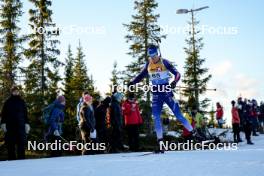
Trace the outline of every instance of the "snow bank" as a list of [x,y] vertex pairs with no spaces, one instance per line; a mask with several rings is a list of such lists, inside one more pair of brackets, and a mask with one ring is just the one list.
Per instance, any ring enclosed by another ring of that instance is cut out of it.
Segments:
[[264,161],[264,135],[261,136],[252,138],[255,145],[251,146],[244,143],[239,144],[239,149],[235,151],[211,151],[207,150],[203,151],[187,151],[167,152],[164,154],[157,154],[142,156],[138,156],[139,153],[109,154],[88,156],[65,157],[29,160],[13,161],[6,161],[0,162],[0,176],[16,176],[20,175],[31,176],[142,176],[146,175],[151,176],[239,176],[243,175],[258,176],[263,175]]

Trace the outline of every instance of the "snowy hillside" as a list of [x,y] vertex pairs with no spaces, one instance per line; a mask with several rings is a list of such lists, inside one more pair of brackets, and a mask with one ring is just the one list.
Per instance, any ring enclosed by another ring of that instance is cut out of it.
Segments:
[[67,157],[41,159],[17,161],[6,161],[0,162],[0,175],[3,176],[141,176],[147,175],[148,176],[244,176],[261,176],[264,172],[264,135],[252,139],[255,144],[256,145],[250,146],[244,143],[239,144],[239,149],[235,151],[211,151],[207,150],[203,151],[187,151],[167,152],[164,154],[155,154],[143,156],[138,156],[140,153],[111,154],[87,156]]

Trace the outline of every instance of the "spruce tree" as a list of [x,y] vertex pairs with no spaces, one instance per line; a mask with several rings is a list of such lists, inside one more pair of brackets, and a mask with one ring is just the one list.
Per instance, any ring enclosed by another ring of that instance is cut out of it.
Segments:
[[18,76],[17,73],[19,70],[18,66],[22,58],[22,54],[23,50],[22,44],[26,38],[19,34],[20,28],[18,25],[19,19],[22,15],[22,4],[20,0],[0,0],[1,4],[0,17],[0,70],[0,86],[1,90],[0,97],[0,102],[4,101],[9,95],[10,89],[16,82]]
[[29,10],[29,25],[31,29],[32,33],[28,34],[27,38],[28,40],[28,47],[25,51],[25,57],[28,59],[29,63],[27,67],[24,71],[26,78],[24,83],[25,87],[25,95],[29,108],[29,116],[31,117],[31,121],[34,126],[32,129],[32,134],[38,138],[40,134],[44,132],[43,126],[43,122],[41,121],[42,111],[43,108],[54,101],[57,95],[58,83],[61,79],[59,75],[59,67],[63,64],[57,59],[60,52],[57,46],[59,44],[59,40],[57,38],[59,34],[55,29],[56,24],[52,21],[52,15],[53,13],[51,9],[52,1],[48,0],[28,0],[33,4],[33,8]]
[[[65,111],[69,111],[68,110],[72,111],[72,108],[71,103],[70,105],[72,94],[73,96],[72,90],[73,92],[73,87],[72,83],[73,77],[73,73],[74,61],[75,61],[71,48],[70,44],[68,47],[67,56],[67,58],[65,60],[65,72],[64,74],[65,76],[63,84],[64,86],[64,93],[66,100],[68,103],[67,103],[67,107],[69,107],[69,109]],[[69,113],[71,112],[67,112]]]
[[70,46],[68,49],[66,61],[65,72],[64,86],[64,90],[66,101],[66,116],[64,126],[65,127],[64,134],[68,136],[69,139],[75,139],[75,130],[77,126],[76,113],[77,115],[77,105],[79,102],[80,98],[82,95],[83,91],[88,91],[91,96],[96,100],[100,96],[99,92],[97,92],[94,86],[94,81],[91,75],[89,77],[88,73],[88,69],[85,63],[85,54],[83,53],[83,49],[81,45],[81,42],[79,40],[79,46],[78,44],[76,56],[74,58]]
[[184,77],[182,81],[185,85],[186,87],[187,88],[183,90],[183,95],[188,98],[187,106],[192,107],[190,108],[195,107],[199,109],[205,109],[208,105],[209,99],[207,98],[200,100],[201,95],[205,93],[207,88],[207,84],[210,79],[212,75],[208,74],[208,68],[202,67],[206,60],[204,59],[206,58],[201,58],[200,53],[204,45],[202,42],[203,38],[199,36],[200,31],[196,30],[196,26],[200,23],[199,22],[195,20],[193,16],[192,17],[193,25],[189,21],[190,29],[189,34],[189,38],[186,39],[187,47],[184,48],[187,57],[185,61],[184,72]]
[[[126,70],[123,72],[125,75],[124,80],[129,81],[139,73],[144,66],[147,61],[148,63],[148,58],[147,49],[150,44],[156,44],[161,41],[162,38],[166,37],[160,34],[161,29],[157,22],[159,15],[154,13],[154,10],[158,7],[158,3],[155,2],[155,0],[136,0],[134,3],[134,10],[136,11],[136,15],[132,15],[132,21],[128,24],[124,24],[128,32],[129,33],[125,36],[127,43],[131,44],[129,48],[129,53],[134,59],[130,64],[126,66]],[[140,106],[143,110],[142,114],[145,121],[146,127],[149,134],[151,131],[151,102],[150,100],[151,96],[150,92],[145,93],[143,92],[139,92],[135,95],[138,97]],[[143,82],[144,84],[149,85],[149,78],[147,77]]]
[[121,74],[120,76],[121,72],[119,70],[118,72],[117,66],[117,62],[115,61],[113,65],[113,69],[111,73],[110,84],[110,93],[107,95],[111,95],[114,91],[115,92],[117,88],[117,86],[120,86],[120,81],[121,77],[120,79]]
[[[32,69],[25,69],[26,76],[26,80],[25,85],[27,90],[34,90],[36,91],[26,93],[29,94],[33,94],[43,97],[39,104],[43,105],[39,107],[42,107],[49,103],[56,97],[58,87],[57,86],[58,82],[60,79],[58,72],[58,68],[62,65],[57,56],[61,53],[57,47],[59,41],[57,38],[59,34],[55,28],[56,24],[52,20],[52,11],[50,8],[52,4],[52,1],[46,0],[29,0],[34,6],[34,8],[29,10],[30,19],[29,17],[30,24],[29,24],[32,30],[32,33],[28,35],[29,43],[29,48],[26,50],[25,55],[30,61],[28,68]],[[32,83],[32,80],[36,80],[36,83]],[[32,72],[39,73],[37,74],[32,74]],[[37,87],[31,87],[35,85]]]
[[71,83],[73,98],[75,100],[79,100],[80,97],[83,91],[87,90],[92,97],[93,95],[93,98],[96,98],[101,95],[99,93],[96,89],[94,85],[95,84],[93,78],[93,76],[88,74],[88,69],[86,65],[84,60],[85,56],[83,52],[83,49],[80,42],[77,48],[77,52],[76,57],[74,62],[73,71],[73,78],[71,79]]
[[77,125],[76,116],[76,110],[78,99],[74,100],[73,97],[75,91],[74,90],[73,81],[72,81],[74,78],[73,70],[75,61],[71,48],[70,44],[68,47],[67,56],[65,60],[65,72],[64,74],[65,76],[63,84],[64,88],[64,93],[66,101],[65,117],[65,121],[64,125],[65,133],[69,139],[75,139],[75,129]]
[[78,101],[83,91],[88,90],[90,93],[92,95],[94,91],[94,87],[93,84],[90,84],[93,82],[88,75],[88,70],[86,65],[84,61],[85,56],[80,42],[77,48],[77,52],[73,69],[73,79],[71,80],[71,84],[73,88],[73,99]]

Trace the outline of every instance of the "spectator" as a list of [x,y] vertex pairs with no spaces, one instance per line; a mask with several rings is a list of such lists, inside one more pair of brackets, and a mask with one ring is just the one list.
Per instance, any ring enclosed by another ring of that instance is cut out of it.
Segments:
[[95,110],[96,129],[97,133],[97,137],[99,141],[99,142],[104,143],[108,142],[107,140],[106,123],[106,119],[107,109],[108,109],[110,105],[111,99],[110,97],[106,97],[97,107]]
[[[52,103],[54,103],[54,106],[51,113],[49,121],[48,133],[47,138],[50,141],[48,142],[54,143],[61,139],[61,136],[63,132],[62,127],[62,125],[64,121],[65,113],[64,115],[65,103],[65,97],[63,96],[58,96],[56,100]],[[51,156],[54,157],[61,156],[62,152],[59,150],[52,150],[51,152]]]
[[97,97],[97,98],[93,100],[92,105],[93,111],[95,111],[95,109],[99,106],[100,102],[100,97]]
[[258,110],[257,101],[253,99],[251,102],[252,102],[251,107],[251,116],[252,124],[253,136],[260,136],[257,134],[258,126],[259,126],[258,123]]
[[240,119],[240,130],[243,131],[244,131],[243,127],[245,119],[244,120],[245,116],[244,118],[245,114],[245,105],[242,99],[242,97],[239,97],[237,101],[237,107]]
[[244,99],[244,107],[245,105],[244,113],[244,117],[245,121],[244,122],[244,129],[245,135],[247,142],[247,144],[252,145],[255,143],[252,143],[251,138],[252,128],[251,115],[250,111],[251,113],[251,108],[250,101],[247,101],[247,99]]
[[11,89],[11,96],[6,100],[2,109],[2,114],[1,127],[5,134],[5,141],[7,145],[8,155],[8,160],[23,159],[25,159],[25,152],[26,134],[28,134],[30,130],[30,129],[27,112],[27,107],[25,102],[20,95],[18,86],[13,86]]
[[128,140],[129,148],[131,151],[135,151],[135,152],[139,150],[139,127],[143,122],[142,118],[140,114],[138,103],[136,101],[135,96],[133,93],[129,93],[128,95],[128,99],[123,103],[122,107],[124,118],[125,124],[125,128],[127,132],[128,136]]
[[264,102],[262,101],[261,100],[259,111],[259,119],[260,133],[262,133],[263,135],[264,131]]
[[84,101],[83,100],[85,95],[89,95],[89,92],[88,91],[84,91],[82,94],[82,97],[81,97],[77,106],[77,110],[76,113],[77,111],[76,117],[77,122],[78,120],[78,124],[80,127],[80,110],[82,105]]
[[122,127],[123,127],[122,116],[121,108],[120,104],[123,98],[123,94],[118,92],[117,92],[113,94],[110,109],[110,118],[112,129],[111,145],[111,149],[110,151],[114,153],[121,151],[119,150],[124,150],[124,148],[121,137]]
[[218,123],[218,127],[221,128],[222,128],[224,123],[223,116],[224,115],[223,108],[218,101],[216,104],[217,109],[216,112],[216,119]]
[[195,108],[194,110],[193,108],[193,113],[195,121],[195,127],[199,135],[200,140],[206,140],[206,122],[204,117],[201,112],[197,110],[197,108]]
[[[80,111],[80,125],[81,135],[82,139],[85,144],[88,143],[92,142],[92,140],[96,138],[95,122],[94,113],[92,106],[92,98],[89,94],[85,94],[83,98],[83,102]],[[83,156],[85,154],[87,154],[87,152],[88,151],[84,150],[82,152]]]
[[242,140],[240,138],[240,127],[239,129],[240,123],[240,119],[237,107],[234,105],[236,104],[234,100],[230,103],[232,104],[232,108],[231,112],[232,116],[232,122],[234,137],[234,141],[235,143],[242,142]]

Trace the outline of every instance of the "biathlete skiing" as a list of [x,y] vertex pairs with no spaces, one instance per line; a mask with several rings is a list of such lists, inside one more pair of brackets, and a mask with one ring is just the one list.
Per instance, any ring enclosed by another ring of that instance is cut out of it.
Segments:
[[[181,76],[179,72],[176,69],[168,60],[164,59],[160,56],[158,51],[158,47],[154,45],[149,45],[148,51],[149,61],[145,65],[143,69],[133,80],[129,82],[128,86],[135,85],[140,81],[148,75],[153,87],[152,92],[153,96],[152,101],[152,112],[154,120],[155,131],[157,137],[158,149],[154,149],[156,153],[162,153],[165,151],[161,149],[160,145],[163,141],[163,131],[161,117],[161,113],[164,103],[166,103],[172,111],[176,117],[182,124],[191,134],[192,136],[196,136],[196,132],[186,118],[182,114],[180,109],[179,104],[175,99],[172,91],[176,86]],[[174,77],[173,82],[169,83],[171,76],[171,72]],[[168,85],[170,89],[168,91]]]

